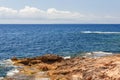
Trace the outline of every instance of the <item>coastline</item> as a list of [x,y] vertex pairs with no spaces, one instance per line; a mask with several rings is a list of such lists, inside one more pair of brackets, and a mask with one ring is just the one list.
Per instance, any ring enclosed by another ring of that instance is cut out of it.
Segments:
[[14,58],[10,59],[13,61],[15,66],[19,66],[19,69],[18,67],[19,72],[18,72],[12,76],[6,76],[6,78],[4,80],[14,79],[13,80],[17,78],[17,80],[21,80],[20,78],[28,79],[33,80],[40,80],[38,79],[47,80],[97,80],[109,80],[120,79],[119,73],[120,71],[120,56],[119,54],[111,55],[104,56],[95,58],[93,57],[78,57],[68,58],[68,56],[65,60],[63,57],[56,55],[51,54],[47,54],[42,56],[30,58],[21,58],[23,59]]

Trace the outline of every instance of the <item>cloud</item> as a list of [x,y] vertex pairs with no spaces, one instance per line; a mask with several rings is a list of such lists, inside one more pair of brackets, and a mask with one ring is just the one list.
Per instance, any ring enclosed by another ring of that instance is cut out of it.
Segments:
[[16,16],[17,12],[17,10],[12,10],[14,9],[4,7],[0,7],[0,18],[12,18]]
[[51,8],[49,9],[48,9],[46,13],[47,13],[49,18],[53,19],[57,18],[62,19],[75,19],[84,17],[85,16],[77,12],[64,11],[56,10],[55,8]]
[[64,11],[58,10],[54,8],[49,8],[49,9],[45,11],[46,10],[42,10],[34,7],[25,6],[25,8],[19,10],[15,10],[10,8],[2,7],[0,7],[0,18],[21,18],[26,19],[24,18],[28,19],[31,18],[38,19],[42,19],[40,18],[45,19],[72,19],[84,17],[85,16],[77,12]]
[[24,22],[29,23],[33,22],[33,23],[37,22],[37,23],[41,22],[42,23],[47,22],[56,23],[54,22],[69,23],[84,23],[88,22],[86,23],[91,22],[102,22],[103,20],[106,21],[111,20],[112,22],[113,18],[115,21],[115,19],[119,20],[120,22],[119,18],[120,20],[120,17],[117,17],[109,15],[103,16],[91,14],[81,14],[80,12],[76,12],[68,11],[58,10],[54,8],[50,8],[46,10],[43,10],[35,7],[25,6],[23,9],[17,10],[10,8],[4,7],[0,7],[0,21],[5,22],[5,21],[9,22],[10,21],[19,23],[19,22],[23,23]]
[[120,17],[119,16],[115,16],[108,15],[104,16],[104,18],[111,19],[120,19]]
[[34,7],[25,6],[25,8],[18,11],[19,13],[18,12],[18,17],[27,18],[38,18],[45,17],[44,14],[45,16],[45,11],[38,9]]

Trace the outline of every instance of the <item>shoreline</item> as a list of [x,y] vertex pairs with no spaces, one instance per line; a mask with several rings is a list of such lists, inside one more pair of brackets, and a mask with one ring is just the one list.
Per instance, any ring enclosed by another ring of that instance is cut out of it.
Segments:
[[[12,75],[16,73],[16,68],[19,66],[12,65],[15,63],[10,59],[4,59],[0,61],[0,65],[1,69],[3,72],[3,74],[0,74],[0,75],[2,78],[10,74],[11,75],[12,73]],[[84,53],[86,52],[76,55],[77,54],[69,56],[63,56],[65,57],[61,56],[62,57],[64,57],[62,58],[67,59],[75,57],[91,57],[96,58],[97,57],[110,55],[113,53],[107,52],[98,51],[96,52],[88,52]],[[40,57],[38,56],[35,56],[31,57],[16,57],[19,59],[31,58]],[[101,54],[102,54],[102,55],[101,56]],[[40,54],[40,56],[41,56],[41,55]]]
[[[96,58],[90,57],[77,57],[64,59],[63,57],[56,55],[51,54],[47,54],[42,56],[31,58],[21,58],[23,59],[13,58],[11,59],[14,63],[15,66],[19,66],[19,72],[12,76],[5,76],[7,77],[3,80],[9,80],[9,78],[12,79],[12,78],[16,80],[16,78],[22,78],[34,80],[40,79],[47,80],[96,80],[94,79],[101,80],[109,80],[120,79],[119,73],[120,71],[120,54],[110,55]],[[20,80],[22,79],[17,79]]]

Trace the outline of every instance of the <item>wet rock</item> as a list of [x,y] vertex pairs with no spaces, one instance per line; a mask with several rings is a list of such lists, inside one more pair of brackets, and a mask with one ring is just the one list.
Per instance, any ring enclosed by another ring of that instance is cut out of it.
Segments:
[[11,58],[12,61],[16,61],[19,60],[15,57]]
[[34,80],[34,76],[30,76],[23,74],[17,74],[15,75],[10,77],[6,77],[6,79],[4,80]]
[[38,64],[39,63],[43,63],[41,62],[50,64],[55,62],[59,62],[63,60],[65,60],[60,56],[51,54],[47,54],[39,57],[29,58],[18,59],[16,58],[15,57],[11,59],[13,62],[22,64],[30,66],[31,65]]
[[42,62],[41,60],[33,60],[29,62],[29,66],[30,65],[38,64]]
[[45,54],[47,55],[42,56],[40,60],[45,63],[51,63],[58,62],[64,59],[62,58],[64,57],[61,57],[57,55],[49,54]]

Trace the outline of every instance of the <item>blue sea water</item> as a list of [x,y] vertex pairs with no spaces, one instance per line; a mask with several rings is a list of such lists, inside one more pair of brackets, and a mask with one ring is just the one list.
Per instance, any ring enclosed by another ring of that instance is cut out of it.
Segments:
[[[117,53],[120,53],[120,24],[1,24],[0,27],[0,60],[9,59],[15,56],[18,57],[30,57],[42,55],[48,53],[56,54],[64,56],[74,55],[88,52],[101,51]],[[0,77],[2,73],[9,70],[7,69],[6,71],[1,67],[0,70]]]

